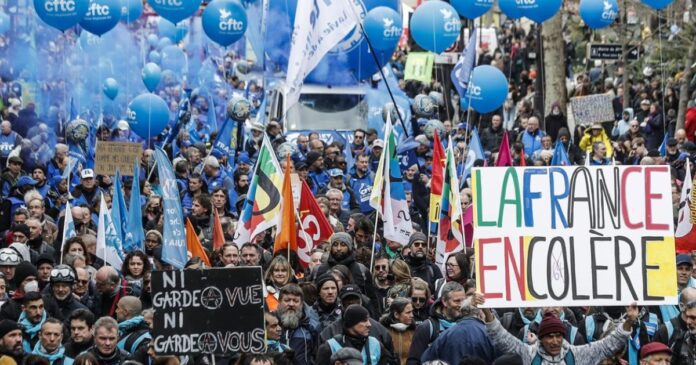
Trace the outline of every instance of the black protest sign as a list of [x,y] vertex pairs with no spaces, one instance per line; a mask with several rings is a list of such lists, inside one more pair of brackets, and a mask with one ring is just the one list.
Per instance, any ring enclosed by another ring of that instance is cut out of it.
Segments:
[[265,338],[263,306],[264,300],[261,267],[245,267],[220,269],[152,272],[152,281],[153,305],[155,310],[153,331],[155,350],[160,354],[176,355],[215,354],[229,354],[241,352],[259,353],[265,350]]

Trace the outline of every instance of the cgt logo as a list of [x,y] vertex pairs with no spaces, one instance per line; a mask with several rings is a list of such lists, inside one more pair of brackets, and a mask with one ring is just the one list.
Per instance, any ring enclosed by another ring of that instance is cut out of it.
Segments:
[[183,6],[183,0],[154,0],[154,3],[160,5],[168,6],[177,7]]
[[127,119],[131,121],[135,121],[136,119],[136,112],[128,108],[127,111]]
[[244,30],[244,23],[237,20],[232,17],[232,13],[225,9],[220,9],[220,17],[219,28],[221,31],[236,32],[240,32]]
[[394,26],[394,20],[390,18],[383,18],[382,21],[383,21],[384,29],[383,36],[386,38],[390,38],[399,37],[401,36],[402,30],[398,27]]
[[481,96],[481,88],[475,84],[473,82],[470,82],[467,89],[470,96],[475,97]]
[[45,2],[44,7],[46,12],[58,12],[63,13],[68,12],[72,12],[76,11],[76,5],[75,0],[50,0]]
[[515,2],[518,6],[522,6],[527,8],[532,7],[537,5],[536,0],[515,0]]
[[454,32],[459,32],[461,25],[461,23],[458,18],[453,16],[454,14],[453,12],[447,9],[439,9],[442,15],[444,20],[444,30],[449,33]]
[[95,2],[91,2],[89,6],[88,11],[86,15],[86,17],[90,17],[109,16],[110,14],[109,7],[105,5],[101,5]]

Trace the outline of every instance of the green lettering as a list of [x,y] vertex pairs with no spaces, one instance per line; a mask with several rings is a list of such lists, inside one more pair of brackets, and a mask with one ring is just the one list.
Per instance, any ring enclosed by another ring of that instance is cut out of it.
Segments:
[[[513,205],[516,209],[516,226],[521,227],[522,206],[520,198],[520,190],[518,177],[515,168],[510,167],[507,168],[503,179],[500,200],[498,220],[498,227],[502,227],[504,211],[506,205]],[[508,182],[511,177],[514,190],[514,196],[510,199],[507,198]]]
[[485,221],[483,218],[482,208],[483,206],[483,200],[481,191],[482,189],[480,174],[481,171],[475,170],[473,172],[474,174],[476,202],[475,206],[477,219],[477,226],[486,227],[496,227],[496,221]]

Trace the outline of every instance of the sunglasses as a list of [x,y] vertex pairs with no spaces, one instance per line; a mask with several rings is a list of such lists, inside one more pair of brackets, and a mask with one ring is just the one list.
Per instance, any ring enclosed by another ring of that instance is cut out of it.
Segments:
[[417,241],[412,244],[413,247],[424,247],[426,246],[425,242]]
[[376,265],[375,268],[376,271],[386,271],[388,267],[385,265]]
[[412,302],[417,303],[424,303],[426,302],[426,298],[422,297],[411,297]]

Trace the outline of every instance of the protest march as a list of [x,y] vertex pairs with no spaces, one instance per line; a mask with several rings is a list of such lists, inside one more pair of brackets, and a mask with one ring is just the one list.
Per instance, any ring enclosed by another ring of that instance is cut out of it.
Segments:
[[692,0],[61,0],[0,0],[0,365],[483,365],[696,365],[696,15]]

